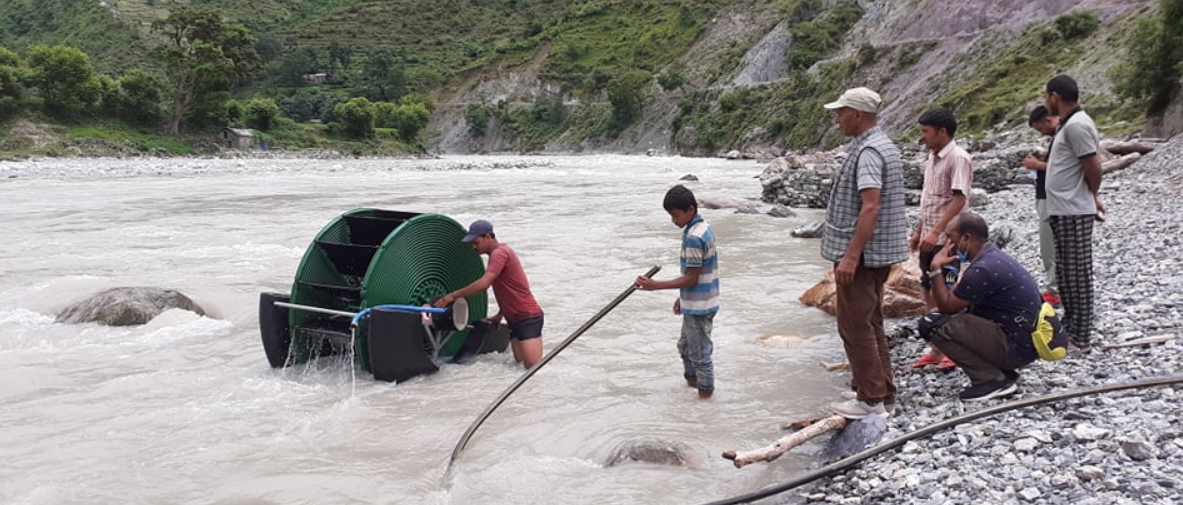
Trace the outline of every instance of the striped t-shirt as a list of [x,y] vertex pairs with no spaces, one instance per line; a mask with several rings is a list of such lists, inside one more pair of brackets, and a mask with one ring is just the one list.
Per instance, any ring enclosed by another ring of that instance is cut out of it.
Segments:
[[705,315],[717,312],[719,308],[718,298],[719,296],[718,261],[713,231],[701,216],[696,216],[684,227],[680,261],[681,270],[684,275],[687,268],[702,267],[697,284],[680,289],[680,301],[682,313],[686,315]]

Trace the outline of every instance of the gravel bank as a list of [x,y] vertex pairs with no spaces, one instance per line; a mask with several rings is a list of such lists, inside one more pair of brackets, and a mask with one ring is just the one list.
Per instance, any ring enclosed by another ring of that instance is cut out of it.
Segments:
[[[1183,425],[1183,385],[1108,393],[1001,413],[905,445],[902,449],[881,455],[839,476],[796,490],[790,501],[893,504],[1183,504]],[[1094,229],[1097,345],[1114,344],[1148,336],[1178,335],[1183,324],[1183,257],[1180,247],[1183,213],[1175,208],[1183,194],[1183,137],[1176,138],[1129,168],[1104,177],[1102,199],[1108,209],[1107,221]],[[920,340],[907,339],[894,348],[900,406],[889,422],[888,439],[985,406],[1069,390],[1183,373],[1183,339],[1143,347],[1075,352],[1060,362],[1036,362],[1022,371],[1021,390],[1015,397],[976,404],[960,404],[955,394],[969,383],[962,372],[912,371],[907,365],[919,356]],[[990,195],[989,204],[978,208],[993,230],[1010,227],[1015,238],[1005,249],[1036,274],[1041,273],[1033,188],[1024,186]],[[912,321],[894,321],[896,327]]]

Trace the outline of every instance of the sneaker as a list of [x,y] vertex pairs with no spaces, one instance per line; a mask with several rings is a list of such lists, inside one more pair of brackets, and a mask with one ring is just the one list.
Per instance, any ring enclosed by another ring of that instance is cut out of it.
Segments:
[[[858,396],[857,392],[853,391],[844,391],[840,393],[840,397],[844,400],[856,400]],[[896,406],[895,402],[889,402],[885,401],[883,405],[886,411],[889,416],[895,414]]]
[[1017,384],[1019,380],[1020,376],[1017,370],[1010,370],[1004,369],[1003,372],[1007,379],[1013,381]]
[[872,414],[876,414],[882,417],[888,417],[888,413],[882,402],[874,405],[869,404],[856,399],[852,399],[844,402],[834,403],[829,406],[834,413],[849,419],[855,420],[864,418]]
[[1056,294],[1049,291],[1044,291],[1041,296],[1044,302],[1054,306],[1060,306],[1062,301],[1060,297]]
[[969,387],[959,393],[959,398],[964,402],[983,401],[990,399],[1007,396],[1015,393],[1018,389],[1016,372],[1014,378],[1008,375],[1005,378]]

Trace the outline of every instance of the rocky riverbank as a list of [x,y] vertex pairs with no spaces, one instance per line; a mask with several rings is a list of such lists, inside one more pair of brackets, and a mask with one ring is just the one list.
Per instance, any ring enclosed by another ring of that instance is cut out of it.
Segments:
[[[1183,432],[1183,384],[1100,394],[1013,410],[987,417],[917,440],[869,460],[842,474],[796,490],[798,500],[812,502],[898,504],[1025,503],[1066,504],[1183,504]],[[1124,170],[1104,176],[1102,199],[1109,211],[1094,232],[1096,307],[1096,342],[1103,347],[1151,336],[1179,337],[1183,320],[1183,253],[1180,248],[1183,214],[1170,207],[1183,193],[1183,137],[1177,137]],[[1183,374],[1183,338],[1150,345],[1072,353],[1061,362],[1036,362],[1023,370],[1019,395],[977,405],[960,403],[955,394],[969,383],[962,372],[914,371],[907,366],[920,354],[921,342],[913,337],[896,341],[893,353],[900,392],[897,413],[888,420],[889,439],[964,413],[1013,401],[1089,387]],[[1017,233],[1006,249],[1033,272],[1041,272],[1033,191],[1030,187],[1016,186],[990,195],[989,202],[976,208],[993,228],[1011,227]],[[892,327],[910,325],[913,321],[895,320]]]
[[[846,157],[845,146],[831,151],[817,151],[801,153],[787,153],[772,159],[759,177],[763,188],[761,198],[765,202],[793,207],[826,208],[834,174]],[[987,194],[1005,190],[1015,185],[1030,185],[1034,181],[1027,171],[1020,169],[1022,160],[1030,153],[1046,154],[1047,139],[1039,139],[1032,136],[1021,137],[1013,132],[995,140],[958,143],[972,155],[975,164],[974,197],[979,205]],[[1106,173],[1123,169],[1163,143],[1161,139],[1139,139],[1134,141],[1105,140],[1102,144],[1101,154]],[[923,171],[928,152],[922,145],[914,143],[898,144],[903,162],[907,205],[918,206],[923,182]]]

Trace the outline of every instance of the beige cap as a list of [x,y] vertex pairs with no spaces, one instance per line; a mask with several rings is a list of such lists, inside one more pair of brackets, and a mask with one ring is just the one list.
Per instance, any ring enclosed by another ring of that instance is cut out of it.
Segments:
[[825,104],[823,108],[830,109],[835,109],[846,107],[873,114],[877,114],[881,103],[881,98],[879,94],[865,87],[859,87],[846,90],[835,102]]

